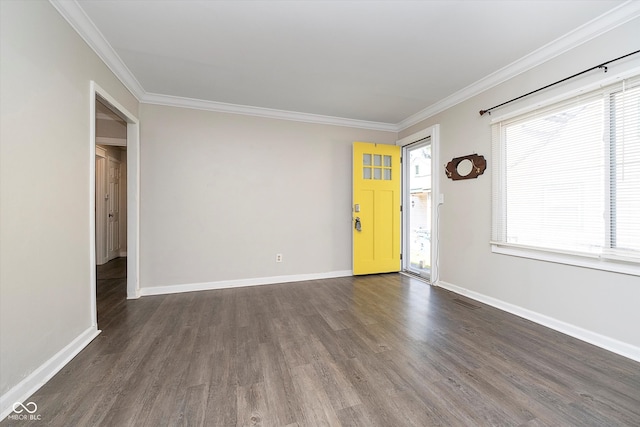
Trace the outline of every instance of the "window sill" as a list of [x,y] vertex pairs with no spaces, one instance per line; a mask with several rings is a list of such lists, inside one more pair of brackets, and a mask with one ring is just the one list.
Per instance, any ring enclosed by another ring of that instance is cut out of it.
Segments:
[[631,275],[636,276],[640,276],[640,263],[629,261],[620,261],[601,258],[596,255],[585,255],[552,251],[541,249],[501,243],[491,242],[491,249],[493,253],[532,259],[556,263],[600,270]]

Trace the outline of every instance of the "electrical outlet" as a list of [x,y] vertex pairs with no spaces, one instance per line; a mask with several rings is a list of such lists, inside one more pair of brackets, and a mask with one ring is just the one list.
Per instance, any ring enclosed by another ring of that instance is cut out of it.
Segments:
[[279,263],[283,261],[283,255],[281,254],[276,254],[276,262]]

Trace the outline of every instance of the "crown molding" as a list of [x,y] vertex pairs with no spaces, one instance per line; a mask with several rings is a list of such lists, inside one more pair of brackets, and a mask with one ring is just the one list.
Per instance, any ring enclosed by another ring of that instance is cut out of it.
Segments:
[[187,108],[219,112],[293,121],[357,128],[382,131],[397,132],[397,125],[388,123],[368,121],[305,113],[282,110],[248,106],[204,100],[180,97],[150,93],[146,93],[144,97],[141,99],[141,103]]
[[79,5],[76,0],[48,0],[52,5],[100,58],[115,75],[136,98],[140,100],[146,92],[133,74],[94,24]]
[[388,123],[376,122],[327,116],[305,113],[231,104],[151,93],[147,93],[136,78],[81,7],[76,0],[48,0],[54,7],[125,86],[140,102],[145,103],[221,112],[287,120],[374,130],[397,132],[397,125]]
[[430,117],[456,105],[558,56],[640,16],[640,1],[628,0],[628,1],[538,49],[516,61],[483,78],[407,118],[397,124],[397,130],[401,131]]
[[61,14],[115,75],[140,102],[144,103],[179,107],[296,121],[395,132],[399,132],[430,117],[456,105],[562,54],[635,18],[640,17],[640,1],[630,0],[514,62],[395,124],[360,120],[248,106],[149,93],[145,90],[80,6],[76,0],[49,0],[56,10]]

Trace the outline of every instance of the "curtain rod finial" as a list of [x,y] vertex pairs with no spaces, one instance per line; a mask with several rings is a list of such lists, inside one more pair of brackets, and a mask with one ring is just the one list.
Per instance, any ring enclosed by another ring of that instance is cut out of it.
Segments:
[[480,110],[479,113],[482,117],[483,116],[487,113],[491,114],[490,113],[490,111],[486,110]]

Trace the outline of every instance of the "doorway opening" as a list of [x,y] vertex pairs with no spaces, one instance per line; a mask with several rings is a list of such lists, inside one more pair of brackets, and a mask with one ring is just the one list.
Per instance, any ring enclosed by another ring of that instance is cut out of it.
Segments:
[[124,305],[125,300],[139,297],[139,121],[114,98],[92,81],[90,85],[90,118],[90,207],[91,253],[90,302],[93,326],[98,329],[98,310],[97,301],[98,281],[110,280],[113,286],[115,280],[120,281],[119,291],[113,295],[124,295],[118,299]]
[[430,139],[427,138],[404,147],[405,177],[405,184],[404,191],[406,211],[405,217],[406,221],[404,240],[406,249],[403,268],[407,272],[417,275],[427,280],[431,279],[431,264],[432,209],[433,203],[432,192],[431,149]]
[[127,296],[126,260],[127,250],[127,123],[97,97],[95,124],[96,142],[95,189],[96,279],[97,316],[100,323],[105,313],[124,303]]
[[407,273],[425,280],[433,285],[437,285],[438,273],[439,238],[438,233],[438,208],[444,198],[439,192],[439,175],[441,170],[439,166],[439,126],[435,125],[399,140],[396,144],[402,146],[402,176],[402,213],[402,272]]

